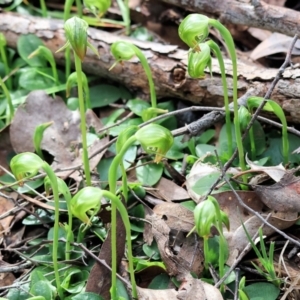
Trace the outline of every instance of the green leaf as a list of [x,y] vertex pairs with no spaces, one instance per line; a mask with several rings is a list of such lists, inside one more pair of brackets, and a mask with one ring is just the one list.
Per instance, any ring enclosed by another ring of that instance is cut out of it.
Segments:
[[34,190],[43,185],[44,181],[43,178],[40,178],[35,180],[27,182],[26,185],[22,186],[23,187],[18,187],[18,192],[21,194],[29,193],[32,194],[36,194],[28,187],[30,187]]
[[212,173],[209,173],[211,174],[202,177],[197,181],[192,189],[193,191],[199,195],[206,195],[210,188],[216,181],[219,177],[220,176],[220,172],[216,172]]
[[215,150],[217,150],[218,149],[214,146],[206,144],[198,144],[196,147],[196,155],[200,158],[207,155],[211,155],[215,156]]
[[251,300],[255,299],[272,300],[277,299],[278,296],[280,292],[280,289],[273,285],[273,284],[265,282],[259,282],[246,286],[243,290]]
[[22,289],[17,289],[15,288],[9,289],[7,296],[6,294],[7,299],[12,300],[26,300],[30,297],[29,290],[29,284],[27,283],[23,284],[22,285]]
[[[23,69],[21,74],[19,78],[19,85],[25,89],[31,91],[36,90],[40,90],[49,88],[55,85],[55,83],[53,80],[52,75],[48,74],[52,74],[52,72],[51,68],[25,68],[27,69]],[[50,77],[44,75],[46,74]]]
[[129,100],[127,103],[127,107],[134,113],[138,116],[142,116],[143,111],[152,106],[147,102],[143,100],[139,99],[132,99],[134,100]]
[[100,85],[92,86],[90,89],[90,99],[92,108],[101,107],[107,106],[109,104],[115,102],[120,99],[126,99],[131,97],[130,93],[126,90],[124,88],[113,85],[105,84],[98,84]]
[[74,296],[73,295],[69,297],[65,298],[68,300],[68,299],[77,300],[103,300],[103,297],[102,297],[97,294],[89,292],[83,292],[85,293],[81,293]]
[[[137,218],[142,219],[145,217],[145,213],[144,206],[141,204],[138,205],[129,210],[129,215]],[[131,230],[138,232],[143,232],[144,230],[144,221],[133,220],[132,219],[130,223],[131,227]]]
[[213,129],[209,129],[204,132],[198,137],[196,137],[196,143],[203,144],[207,144],[215,135],[216,131]]
[[184,201],[180,203],[181,205],[191,211],[195,211],[194,210],[196,206],[196,205],[195,201],[191,200],[187,200],[189,201]]
[[135,272],[139,272],[148,268],[148,269],[152,267],[158,268],[162,268],[161,269],[162,272],[166,270],[166,268],[163,262],[159,261],[153,261],[137,258],[133,258],[135,267]]
[[47,65],[47,61],[43,57],[37,56],[30,59],[27,57],[40,46],[44,45],[41,39],[36,36],[36,35],[32,34],[28,34],[26,35],[21,35],[18,40],[17,43],[17,49],[19,54],[23,60],[27,62],[27,64],[33,67],[44,67]]
[[141,41],[153,41],[153,35],[149,32],[147,28],[143,27],[138,27],[138,28],[134,30],[130,36]]
[[88,271],[73,267],[65,272],[63,282],[61,283],[61,287],[70,293],[76,294],[81,292],[84,288],[89,275]]
[[[58,248],[56,249],[58,258],[60,259],[64,259],[65,257],[65,243],[61,242],[58,243]],[[64,230],[61,228],[59,228],[59,232],[58,236],[59,240],[61,238],[66,238],[66,234]],[[47,240],[53,240],[53,238],[54,228],[52,227],[48,232]],[[52,244],[49,244],[49,250],[52,256],[53,249]]]
[[163,169],[163,165],[159,163],[160,164],[151,163],[146,165],[140,166],[143,162],[140,160],[137,165],[136,172],[137,179],[144,185],[151,186],[155,185],[158,182],[162,175]]
[[118,298],[116,299],[125,300],[130,300],[130,297],[129,297],[126,289],[123,283],[124,282],[121,282],[117,277],[117,290]]
[[142,119],[140,118],[133,118],[128,120],[127,120],[118,126],[114,127],[109,130],[110,134],[111,135],[115,137],[116,136],[117,136],[130,125],[139,125],[143,123]]
[[164,274],[157,275],[151,282],[148,287],[150,289],[160,290],[161,289],[163,290],[168,288],[170,280],[169,276],[167,274],[163,273]]
[[143,244],[143,250],[146,255],[153,260],[160,260],[161,258],[159,250],[156,242],[154,240],[151,245]]
[[40,281],[33,284],[30,289],[30,293],[35,296],[41,296],[45,298],[46,300],[50,300],[54,299],[53,295],[55,290],[55,288],[51,285],[49,281],[47,281],[44,277],[44,280],[40,280]]

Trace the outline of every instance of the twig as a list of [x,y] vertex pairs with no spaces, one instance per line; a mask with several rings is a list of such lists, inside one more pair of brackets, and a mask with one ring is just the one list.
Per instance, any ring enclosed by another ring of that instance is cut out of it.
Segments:
[[246,205],[235,190],[234,189],[229,180],[224,175],[224,179],[229,186],[236,197],[240,205],[244,208],[249,212],[254,215],[266,225],[282,236],[286,239],[290,241],[292,243],[298,246],[300,246],[300,242],[292,238],[276,227],[271,224],[267,221],[257,212],[253,209]]
[[[101,265],[102,265],[109,270],[112,271],[110,266],[103,260],[98,257],[94,254],[87,248],[82,244],[80,243],[72,243],[72,245],[73,245],[80,248],[87,254],[90,256],[97,262]],[[128,288],[131,288],[131,284],[123,278],[118,274],[117,275],[118,279],[124,283]]]

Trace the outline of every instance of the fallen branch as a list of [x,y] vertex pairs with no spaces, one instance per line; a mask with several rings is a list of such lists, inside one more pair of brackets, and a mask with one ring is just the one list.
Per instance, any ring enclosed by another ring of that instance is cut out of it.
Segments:
[[164,2],[181,7],[189,11],[212,15],[216,18],[219,18],[222,23],[228,23],[242,25],[246,25],[251,27],[255,27],[285,34],[289,36],[293,36],[299,33],[300,27],[300,12],[280,6],[271,5],[259,0],[252,0],[247,3],[243,1],[231,0],[224,1],[216,0],[201,0],[195,1],[173,0],[162,0]]
[[[205,79],[197,81],[186,76],[187,62],[187,51],[181,50],[175,45],[166,45],[150,42],[139,41],[125,37],[120,37],[101,30],[89,28],[90,41],[99,51],[100,59],[89,50],[84,61],[83,68],[85,72],[121,83],[140,96],[147,98],[149,93],[147,79],[137,59],[117,65],[112,71],[108,70],[115,61],[110,52],[110,45],[114,42],[121,39],[129,40],[139,47],[147,57],[153,74],[158,97],[169,97],[184,99],[203,106],[223,106],[223,91],[218,64],[215,59],[212,66],[213,78],[208,75]],[[41,38],[49,49],[53,52],[58,63],[64,66],[64,56],[62,52],[55,53],[65,42],[62,20],[40,18],[9,13],[0,13],[0,32],[3,32],[10,47],[16,48],[17,42],[20,35],[32,33]],[[282,78],[273,92],[272,99],[276,101],[282,106],[289,121],[299,123],[300,118],[299,85],[300,75],[297,69],[288,68],[284,73]],[[252,90],[254,95],[264,95],[278,70],[264,68],[254,65],[248,65],[240,61],[238,62],[239,70],[238,93],[240,98],[248,90]],[[231,76],[231,61],[226,60],[227,75]],[[229,91],[232,90],[232,81],[230,77],[228,81]]]

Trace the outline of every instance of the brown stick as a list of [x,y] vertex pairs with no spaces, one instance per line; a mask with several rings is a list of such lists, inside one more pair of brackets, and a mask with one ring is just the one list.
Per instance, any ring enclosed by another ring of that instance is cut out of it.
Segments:
[[193,12],[213,15],[215,17],[219,18],[222,23],[227,23],[252,26],[250,27],[255,27],[285,34],[289,36],[293,36],[299,33],[300,27],[300,12],[290,9],[278,6],[266,4],[265,2],[258,0],[252,0],[245,4],[245,1],[227,0],[194,0],[190,1],[178,0],[164,0],[162,1],[177,6]]
[[[158,98],[169,97],[184,99],[203,106],[223,106],[223,90],[218,63],[215,59],[212,66],[213,78],[208,74],[204,80],[194,80],[186,76],[187,60],[187,51],[181,50],[175,45],[162,45],[158,43],[139,41],[125,37],[120,37],[101,30],[89,28],[90,41],[99,51],[100,59],[89,50],[83,64],[84,72],[121,83],[140,96],[148,97],[149,90],[146,76],[140,64],[136,58],[118,65],[112,70],[108,71],[114,60],[110,52],[110,45],[115,41],[122,39],[129,40],[142,49],[149,62],[154,79]],[[0,13],[0,32],[3,32],[10,47],[16,48],[17,41],[20,35],[32,33],[41,38],[49,49],[53,52],[58,63],[64,66],[64,56],[63,52],[55,53],[65,42],[63,24],[61,20],[39,18],[9,13]],[[273,93],[272,98],[282,106],[289,121],[299,123],[300,118],[299,85],[299,79],[300,75],[298,71],[290,68],[285,71]],[[240,98],[249,89],[253,90],[253,95],[263,96],[267,90],[270,83],[276,76],[277,70],[264,68],[252,65],[248,65],[240,61],[238,65],[238,93]],[[233,87],[231,77],[231,61],[225,60],[228,78],[229,94]]]

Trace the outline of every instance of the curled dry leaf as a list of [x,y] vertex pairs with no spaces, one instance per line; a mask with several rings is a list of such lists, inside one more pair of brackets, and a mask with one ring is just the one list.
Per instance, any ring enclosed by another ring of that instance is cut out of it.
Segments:
[[292,172],[289,172],[284,175],[280,181],[271,186],[260,186],[262,185],[253,186],[253,189],[257,194],[260,198],[262,202],[270,208],[276,211],[283,212],[300,212],[300,179],[294,176]]
[[257,165],[251,161],[248,157],[248,155],[246,155],[246,161],[249,166],[250,166],[251,170],[256,171],[260,171],[265,173],[269,175],[274,181],[278,182],[286,173],[287,172],[282,163],[276,166],[269,166],[271,167],[261,166]]

